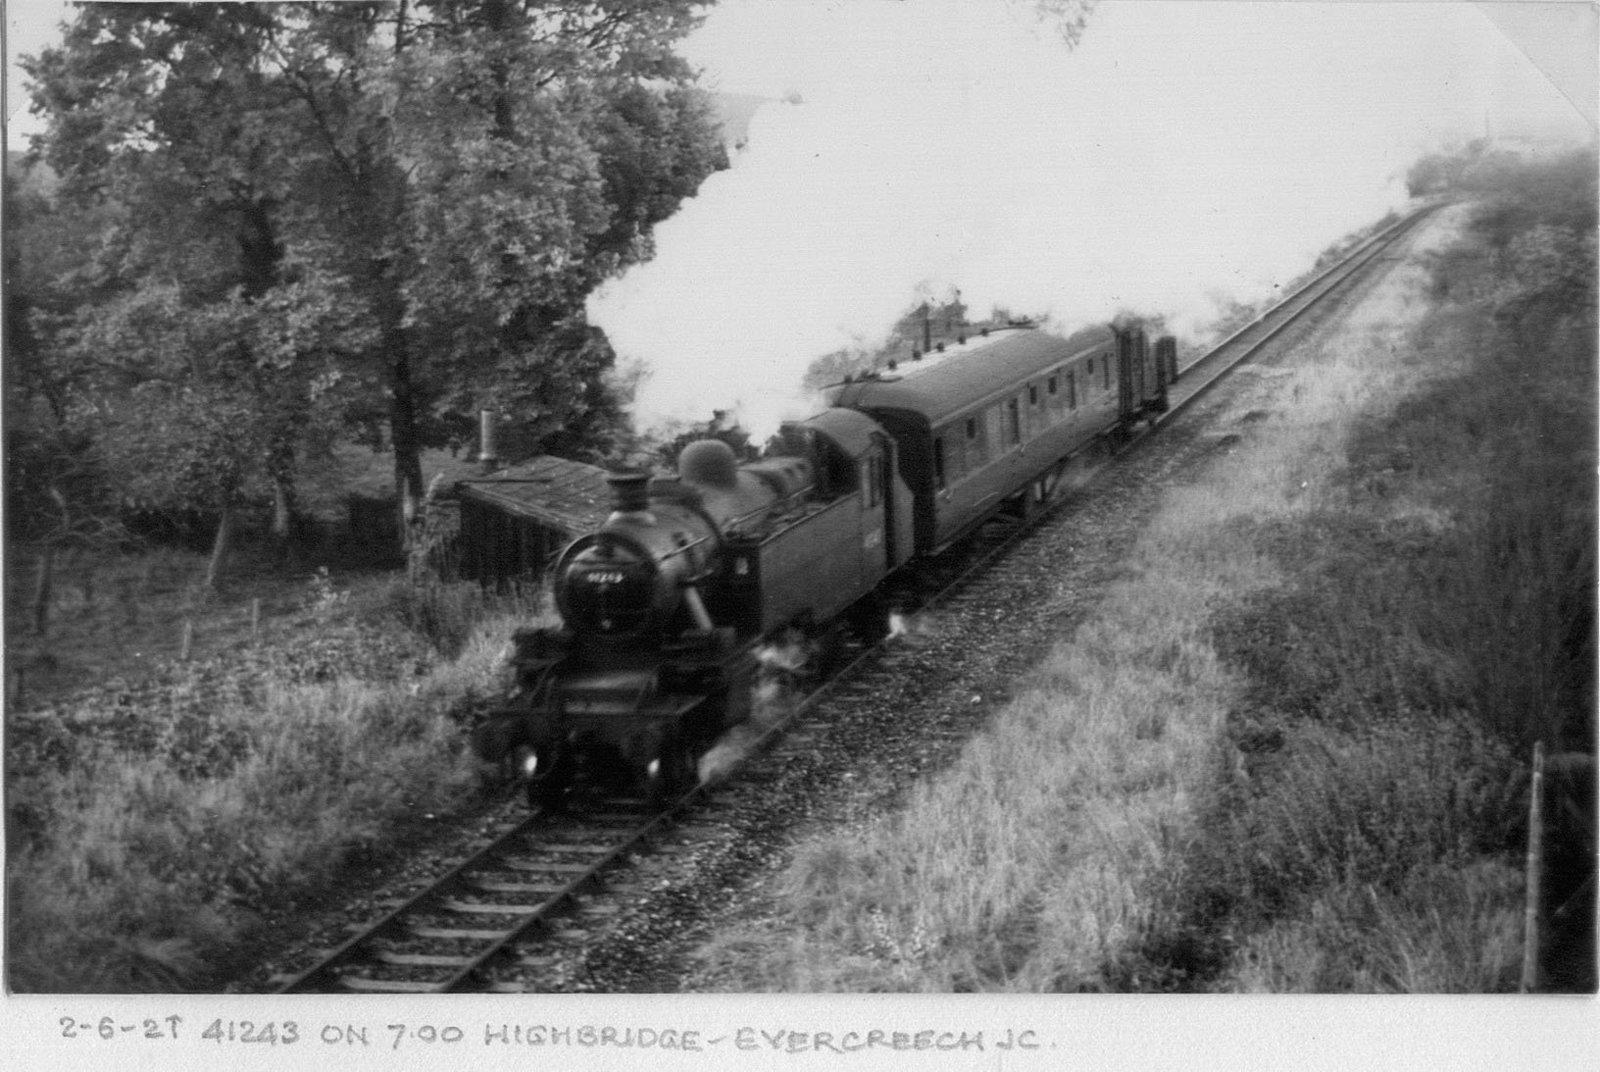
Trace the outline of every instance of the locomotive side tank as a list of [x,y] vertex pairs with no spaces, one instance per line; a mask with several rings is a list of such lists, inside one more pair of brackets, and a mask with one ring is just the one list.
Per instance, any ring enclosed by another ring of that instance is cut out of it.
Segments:
[[[725,567],[721,589],[728,620],[744,623],[751,635],[767,635],[793,625],[810,632],[864,601],[889,574],[909,560],[914,552],[910,492],[901,476],[896,442],[877,422],[858,412],[836,408],[784,428],[782,436],[799,448],[822,459],[823,471],[802,516],[782,525],[738,525],[725,532]],[[866,618],[879,609],[875,601],[864,608]]]

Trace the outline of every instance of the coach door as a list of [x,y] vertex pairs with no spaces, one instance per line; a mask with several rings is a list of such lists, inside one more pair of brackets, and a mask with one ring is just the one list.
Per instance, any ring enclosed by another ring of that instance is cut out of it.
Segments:
[[890,461],[892,448],[884,435],[873,432],[870,446],[862,461],[864,494],[862,523],[864,562],[877,564],[883,574],[896,564],[893,489]]

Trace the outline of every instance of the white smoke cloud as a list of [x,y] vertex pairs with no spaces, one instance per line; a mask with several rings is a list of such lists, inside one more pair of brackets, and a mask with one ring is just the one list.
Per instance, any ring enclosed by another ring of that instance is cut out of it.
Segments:
[[994,305],[1048,315],[1064,329],[1131,310],[1164,314],[1180,332],[1210,320],[1223,299],[1258,300],[1305,269],[1325,245],[1404,202],[1404,171],[1419,154],[1448,138],[1481,135],[1488,109],[1510,84],[1524,98],[1571,110],[1473,9],[1461,4],[1101,3],[1076,52],[1038,22],[1029,4],[946,0],[851,4],[735,3],[718,9],[688,50],[722,88],[800,96],[761,107],[732,169],[714,176],[657,233],[658,255],[593,297],[589,312],[624,357],[642,359],[652,371],[639,396],[638,420],[706,419],[713,409],[733,409],[757,432],[816,408],[797,394],[801,375],[814,358],[846,345],[879,341],[922,285],[941,295],[954,285],[979,315]]

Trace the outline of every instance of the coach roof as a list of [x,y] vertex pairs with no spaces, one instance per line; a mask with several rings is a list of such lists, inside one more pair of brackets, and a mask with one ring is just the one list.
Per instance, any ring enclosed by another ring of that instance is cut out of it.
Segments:
[[864,410],[905,410],[921,414],[934,426],[966,409],[1019,389],[1020,385],[1072,359],[1113,345],[1115,336],[1108,326],[1093,326],[1065,338],[1034,329],[1007,330],[990,337],[977,337],[941,353],[927,355],[928,365],[901,361],[896,370],[881,370],[856,381],[831,387],[827,394],[832,405]]
[[850,409],[835,408],[823,411],[799,423],[803,426],[813,428],[831,438],[848,456],[857,458],[865,454],[872,444],[872,434],[880,430],[877,423],[865,415]]

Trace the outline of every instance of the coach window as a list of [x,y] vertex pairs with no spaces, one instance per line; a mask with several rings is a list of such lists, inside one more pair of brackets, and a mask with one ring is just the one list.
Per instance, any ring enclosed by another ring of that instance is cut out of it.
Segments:
[[1104,359],[1102,362],[1103,372],[1103,388],[1110,389],[1111,367],[1110,354],[1102,355]]
[[1006,442],[1008,446],[1014,446],[1021,443],[1020,403],[1019,398],[1014,398],[1008,401],[1006,409]]
[[1077,409],[1075,376],[1074,372],[1068,370],[1066,379],[1067,391],[1067,404],[1070,409]]
[[965,428],[966,438],[966,456],[967,466],[969,470],[977,465],[981,465],[987,460],[985,439],[980,428],[980,418],[975,416],[967,419]]
[[934,480],[937,489],[943,490],[947,487],[946,466],[946,452],[945,441],[943,437],[939,437],[934,440],[933,446]]

